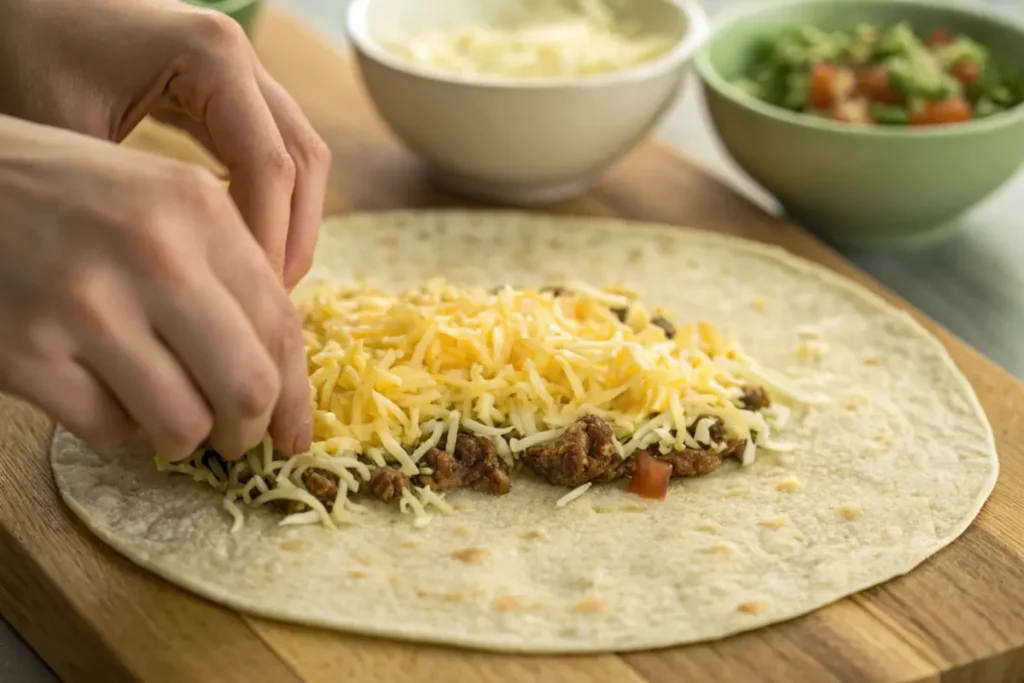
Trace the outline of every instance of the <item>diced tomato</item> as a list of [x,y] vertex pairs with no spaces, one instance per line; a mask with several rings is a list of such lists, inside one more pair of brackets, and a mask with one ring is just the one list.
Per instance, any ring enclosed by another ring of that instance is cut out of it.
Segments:
[[856,72],[856,92],[861,95],[876,103],[892,105],[900,103],[900,97],[891,84],[888,72],[882,67],[863,68]]
[[926,44],[930,46],[938,46],[947,45],[953,42],[953,37],[950,31],[945,28],[939,28],[932,31],[925,39]]
[[813,108],[822,109],[829,109],[851,92],[855,86],[855,78],[850,70],[826,64],[817,64],[812,67],[811,76],[811,86],[810,103]]
[[953,65],[950,70],[950,74],[965,86],[971,86],[976,82],[979,76],[979,68],[977,64],[970,62],[961,61]]
[[645,498],[662,500],[666,498],[672,468],[671,464],[651,457],[647,452],[640,450],[634,456],[636,463],[636,468],[628,488],[629,491]]
[[969,103],[961,97],[954,97],[949,99],[927,103],[921,108],[911,112],[911,125],[937,125],[970,121],[973,117]]

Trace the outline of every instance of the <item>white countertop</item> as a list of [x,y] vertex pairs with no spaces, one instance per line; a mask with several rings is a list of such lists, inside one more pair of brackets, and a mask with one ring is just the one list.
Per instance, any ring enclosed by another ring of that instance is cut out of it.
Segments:
[[[1013,374],[1024,380],[1024,173],[1020,174],[996,195],[963,219],[965,231],[951,242],[923,251],[901,254],[846,254],[851,260]],[[775,210],[774,202],[735,168],[717,143],[705,117],[695,84],[691,81],[677,107],[666,118],[659,129],[661,137],[704,164],[713,173],[770,210]],[[2,619],[0,619],[0,681],[27,683],[57,683],[57,678]],[[271,0],[275,5],[292,11],[330,38],[343,42],[343,19],[348,0]],[[1024,20],[1024,3],[1020,0],[961,0],[999,8]],[[736,0],[702,0],[712,15]]]

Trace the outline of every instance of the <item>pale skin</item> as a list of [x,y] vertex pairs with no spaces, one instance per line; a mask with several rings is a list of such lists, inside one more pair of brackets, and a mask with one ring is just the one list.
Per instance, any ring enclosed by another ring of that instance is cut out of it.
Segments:
[[[31,401],[94,446],[114,445],[141,431],[164,459],[186,459],[207,437],[224,457],[236,459],[270,432],[278,448],[288,455],[308,449],[313,426],[300,323],[287,291],[310,267],[330,163],[329,151],[291,98],[262,68],[242,30],[227,17],[170,0],[3,0],[0,4],[0,390]],[[229,169],[231,194],[213,174],[193,166],[116,146],[147,114],[189,132]]]

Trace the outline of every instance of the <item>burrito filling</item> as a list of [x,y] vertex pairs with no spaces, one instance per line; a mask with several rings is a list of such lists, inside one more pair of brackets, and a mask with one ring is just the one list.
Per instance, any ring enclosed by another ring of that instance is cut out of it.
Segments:
[[394,503],[422,526],[431,512],[452,513],[445,492],[469,487],[498,497],[509,493],[517,476],[534,476],[554,486],[574,489],[623,480],[640,497],[664,499],[670,478],[709,476],[730,459],[740,466],[753,465],[758,449],[787,450],[774,436],[785,427],[792,405],[807,401],[780,376],[763,367],[707,321],[679,325],[668,311],[647,307],[638,293],[619,285],[596,288],[582,283],[536,288],[463,288],[439,279],[412,290],[389,294],[372,286],[317,283],[298,305],[303,321],[314,417],[314,443],[308,452],[286,458],[275,452],[269,438],[233,463],[206,447],[184,463],[172,464],[156,459],[160,469],[187,474],[224,494],[224,506],[240,528],[245,507],[267,505],[285,514],[281,524],[321,523],[332,528],[365,511],[359,497]]

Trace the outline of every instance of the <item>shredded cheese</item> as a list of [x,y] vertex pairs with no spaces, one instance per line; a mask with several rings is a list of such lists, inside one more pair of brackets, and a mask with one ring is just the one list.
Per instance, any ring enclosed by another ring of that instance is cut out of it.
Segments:
[[671,34],[641,31],[640,27],[621,21],[603,0],[584,0],[566,1],[542,0],[531,5],[518,3],[521,15],[510,17],[496,25],[468,25],[451,30],[442,29],[426,31],[382,42],[385,49],[413,63],[459,74],[530,78],[576,78],[622,70],[658,58],[672,46]]
[[585,494],[588,489],[592,486],[592,482],[587,482],[570,491],[555,502],[556,507],[565,507],[567,506]]
[[[793,447],[770,439],[788,420],[792,411],[776,402],[760,413],[742,408],[742,387],[752,378],[786,399],[815,399],[760,366],[707,320],[681,326],[673,337],[654,319],[636,293],[622,287],[597,288],[577,282],[558,292],[530,289],[459,287],[438,278],[410,291],[387,293],[365,284],[315,283],[298,306],[302,319],[314,419],[311,451],[277,460],[269,436],[237,462],[227,463],[200,453],[180,464],[157,463],[162,470],[183,473],[220,491],[234,530],[241,527],[239,504],[259,506],[278,499],[302,505],[282,523],[342,525],[364,509],[349,499],[369,485],[374,467],[392,467],[409,477],[398,504],[420,527],[429,522],[428,507],[449,515],[454,510],[438,492],[417,486],[415,476],[432,474],[422,461],[434,447],[453,454],[461,431],[490,441],[503,462],[511,468],[526,449],[555,439],[585,414],[599,416],[613,428],[615,452],[625,459],[641,448],[666,454],[677,449],[725,448],[717,431],[723,431],[726,441],[747,440],[740,459],[744,465],[753,464],[758,447],[781,452]],[[337,476],[334,500],[318,499],[307,488],[310,470]],[[556,505],[563,508],[588,490],[588,483],[563,496]],[[663,323],[668,313],[654,309]]]

